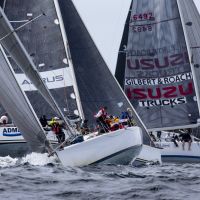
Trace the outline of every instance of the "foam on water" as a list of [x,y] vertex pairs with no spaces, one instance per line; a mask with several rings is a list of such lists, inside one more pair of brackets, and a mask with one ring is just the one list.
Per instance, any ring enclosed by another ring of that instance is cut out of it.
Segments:
[[57,158],[54,156],[48,157],[48,154],[46,153],[43,154],[39,153],[32,153],[30,154],[29,154],[26,156],[22,158],[21,162],[22,164],[24,163],[28,163],[35,166],[42,166],[46,165],[50,163],[55,163],[57,162]]
[[55,164],[58,163],[58,159],[54,156],[48,157],[48,155],[47,153],[43,154],[39,153],[31,153],[22,158],[13,158],[9,156],[4,157],[0,157],[0,168],[11,167],[19,165],[23,165],[28,163],[29,164],[35,166],[43,166],[47,165],[51,163]]
[[0,157],[0,168],[10,167],[15,166],[18,160],[17,158],[13,158],[9,156],[5,156],[7,157]]
[[44,166],[51,163],[55,163],[59,161],[57,159],[56,156],[54,156],[48,157],[48,154],[46,153],[43,154],[39,153],[32,153],[30,154],[29,154],[21,159],[21,164],[28,163],[34,166]]

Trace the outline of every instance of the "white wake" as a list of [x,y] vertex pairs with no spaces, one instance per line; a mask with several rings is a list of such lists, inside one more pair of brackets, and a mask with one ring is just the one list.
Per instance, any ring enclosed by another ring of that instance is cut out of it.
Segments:
[[54,156],[48,157],[48,155],[47,153],[43,154],[37,153],[32,153],[25,156],[26,157],[18,158],[13,158],[9,156],[4,157],[0,157],[0,168],[11,167],[19,165],[22,165],[27,163],[34,166],[45,166],[45,165],[53,163],[54,164],[58,163],[58,160],[56,156]]

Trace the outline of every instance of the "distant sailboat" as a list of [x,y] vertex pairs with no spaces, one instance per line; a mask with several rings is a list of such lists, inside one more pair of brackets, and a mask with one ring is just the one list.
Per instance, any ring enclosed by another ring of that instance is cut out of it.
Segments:
[[[198,67],[199,59],[199,54],[198,43],[199,31],[196,30],[200,25],[199,21],[200,19],[199,14],[195,6],[193,1],[165,0],[137,0],[133,2],[130,17],[127,28],[129,30],[128,39],[124,53],[119,55],[119,60],[125,58],[125,67],[118,63],[116,72],[119,73],[119,67],[123,74],[116,74],[121,82],[127,96],[143,121],[149,131],[173,130],[177,129],[194,128],[199,126],[199,87],[197,82],[199,71]],[[167,148],[167,144],[165,142],[162,158],[167,157],[168,161],[171,155],[172,160],[189,160],[193,161],[199,159],[199,151],[196,147],[196,143],[193,143],[192,151],[188,152],[182,151],[182,144],[177,149],[173,143],[169,148],[169,152],[164,153]]]
[[[56,152],[59,158],[64,165],[71,166],[81,166],[90,164],[98,162],[106,162],[120,164],[127,164],[133,159],[137,156],[141,149],[142,140],[141,135],[141,129],[138,127],[129,128],[118,130],[111,133],[101,135],[80,143],[66,147],[64,150]],[[47,101],[59,116],[63,117],[62,113],[43,82],[33,63],[27,53],[15,32],[12,28],[2,10],[0,10],[2,16],[0,22],[2,27],[0,30],[1,42],[7,50],[9,54],[18,64],[29,77],[34,84]],[[21,123],[15,119],[15,113],[14,109],[8,108],[8,103],[6,100],[7,96],[6,95],[3,104],[6,109],[14,117],[13,119],[18,127],[22,127]],[[27,135],[31,136],[31,131],[30,133],[26,130],[22,132],[23,136],[31,143],[31,138],[28,138]],[[70,130],[70,127],[68,126],[70,133],[73,134]],[[26,125],[33,127],[31,125]],[[82,153],[80,156],[80,151]],[[65,123],[68,125],[68,122]],[[98,150],[101,149],[101,152]],[[34,135],[31,137],[35,137]],[[28,70],[27,65],[29,68]]]

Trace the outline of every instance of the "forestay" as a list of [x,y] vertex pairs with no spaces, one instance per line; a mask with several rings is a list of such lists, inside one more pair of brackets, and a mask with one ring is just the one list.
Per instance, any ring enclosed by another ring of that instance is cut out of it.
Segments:
[[[197,103],[197,97],[195,90],[194,77],[192,73],[185,37],[179,12],[178,4],[176,0],[135,0],[133,2],[129,28],[129,35],[126,54],[126,62],[124,86],[126,94],[139,115],[148,129],[154,129],[163,130],[195,126],[199,117],[199,111]],[[193,5],[193,2],[188,2],[188,1],[179,1],[187,3],[187,7]],[[193,13],[191,9],[189,13]]]
[[[34,21],[26,25],[17,31],[18,35],[38,70],[43,80],[46,84],[62,112],[65,112],[66,115],[75,113],[78,114],[76,102],[73,86],[72,84],[71,69],[68,63],[60,27],[60,22],[56,13],[56,9],[53,0],[42,0],[44,1],[37,0],[11,0],[3,1],[1,0],[0,2],[4,2],[4,10],[13,27],[17,28],[35,18],[40,17]],[[48,119],[56,115],[54,110],[48,105],[38,92],[32,83],[22,72],[13,60],[12,58],[9,58],[16,74],[17,79],[29,98],[32,105],[38,117],[45,114]],[[43,88],[41,83],[40,89],[44,93],[45,89]],[[34,73],[30,72],[32,77]]]
[[49,142],[46,138],[46,136],[43,129],[27,98],[23,91],[21,89],[14,75],[14,71],[13,71],[11,66],[10,66],[2,47],[0,47],[0,67],[1,71],[0,76],[0,101],[9,114],[12,118],[15,124],[20,130],[23,136],[30,146],[32,151],[39,152],[43,152],[51,149]]
[[[89,120],[89,124],[94,124],[95,122],[94,114],[98,111],[99,108],[103,106],[107,106],[109,114],[113,115],[118,116],[129,107],[133,109],[126,97],[121,89],[119,85],[109,70],[107,65],[102,57],[86,28],[71,0],[66,1],[64,0],[58,0],[60,6],[61,12],[63,19],[67,37],[69,43],[69,47],[74,67],[75,74],[79,91],[81,103],[83,108],[83,112],[85,116],[85,118]],[[143,128],[144,141],[149,144],[150,140],[145,128],[143,124],[137,115],[134,110],[133,111],[135,120],[140,127]]]

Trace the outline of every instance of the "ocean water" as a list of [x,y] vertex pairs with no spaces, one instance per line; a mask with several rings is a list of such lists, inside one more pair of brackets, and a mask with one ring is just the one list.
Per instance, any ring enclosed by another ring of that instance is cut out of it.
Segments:
[[121,199],[123,200],[130,199],[167,200],[200,200],[200,164],[164,164],[161,166],[153,165],[149,165],[141,167],[110,165],[96,165],[79,168],[68,168],[64,167],[57,161],[55,157],[48,158],[46,154],[36,154],[34,153],[20,159],[15,159],[8,157],[0,157],[0,200],[6,199],[7,200],[28,200],[26,199],[37,200],[81,199],[85,200],[92,199],[101,199],[105,200],[110,199],[115,200]]

